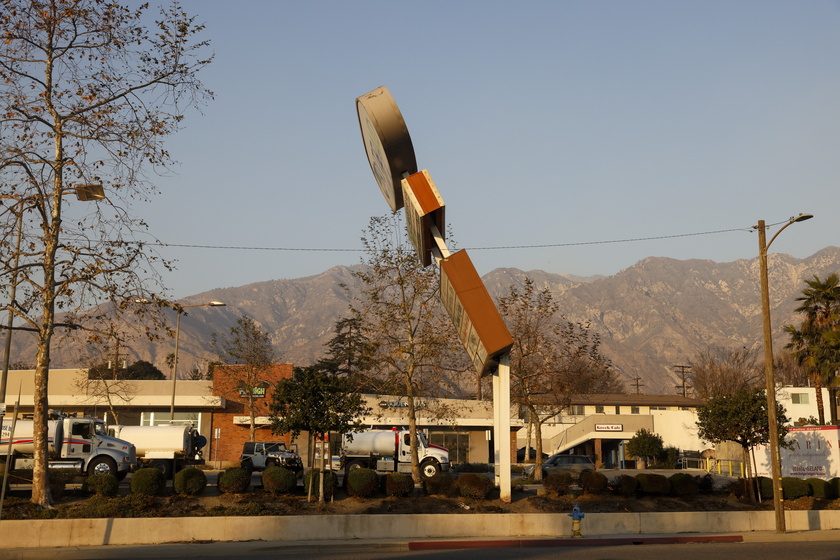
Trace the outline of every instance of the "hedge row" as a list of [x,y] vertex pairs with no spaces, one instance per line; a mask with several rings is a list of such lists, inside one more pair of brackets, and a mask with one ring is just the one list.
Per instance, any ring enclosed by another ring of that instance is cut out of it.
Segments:
[[623,474],[611,481],[601,472],[592,470],[584,470],[576,482],[569,473],[549,475],[543,481],[544,487],[548,490],[559,494],[566,493],[575,482],[585,494],[597,494],[609,491],[628,497],[647,496],[671,496],[684,497],[694,495],[700,492],[711,492],[713,484],[711,475],[696,477],[686,473],[677,473],[668,477],[664,475],[655,473],[640,473],[634,476]]

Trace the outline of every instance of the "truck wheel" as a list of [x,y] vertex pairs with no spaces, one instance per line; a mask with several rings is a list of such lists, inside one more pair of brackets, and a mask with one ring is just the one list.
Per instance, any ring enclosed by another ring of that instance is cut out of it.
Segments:
[[351,461],[347,463],[346,468],[346,472],[349,472],[356,469],[362,468],[366,465],[361,461]]
[[250,460],[245,460],[247,461],[242,461],[240,465],[247,473],[247,474],[249,478],[252,474],[254,470],[253,462]]
[[169,461],[159,460],[155,460],[150,463],[150,467],[155,469],[161,472],[165,479],[169,479],[172,475],[171,465]]
[[421,475],[426,478],[432,478],[440,472],[440,468],[439,464],[435,461],[424,461],[420,466]]
[[105,474],[111,474],[115,476],[117,475],[117,470],[116,463],[112,458],[105,456],[98,457],[89,463],[88,470],[88,475]]
[[269,459],[266,463],[266,467],[270,467],[279,466],[277,460],[273,459]]

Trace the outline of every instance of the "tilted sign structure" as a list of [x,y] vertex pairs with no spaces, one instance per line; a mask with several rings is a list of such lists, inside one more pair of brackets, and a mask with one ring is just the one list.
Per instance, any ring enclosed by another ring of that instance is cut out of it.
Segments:
[[440,297],[474,366],[481,376],[493,374],[495,450],[497,477],[502,501],[510,501],[510,398],[509,353],[513,343],[511,335],[467,253],[463,250],[450,254],[445,243],[445,204],[428,171],[418,171],[413,146],[402,114],[387,88],[382,86],[356,99],[356,104],[361,132],[370,166],[378,185],[390,208],[395,212],[404,207],[408,236],[423,266],[429,266],[434,262],[440,265]]

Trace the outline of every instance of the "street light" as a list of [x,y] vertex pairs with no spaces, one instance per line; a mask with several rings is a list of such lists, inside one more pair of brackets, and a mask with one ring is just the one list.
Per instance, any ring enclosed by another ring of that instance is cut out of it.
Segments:
[[[173,377],[171,401],[170,412],[170,423],[174,422],[174,413],[177,377],[177,373],[179,346],[179,341],[181,317],[185,308],[205,306],[214,307],[221,307],[227,304],[219,301],[211,301],[206,303],[202,303],[182,305],[176,302],[160,302],[160,305],[172,307],[177,313],[175,343],[175,349],[173,363]],[[145,299],[138,299],[135,303],[154,303]]]
[[811,219],[814,215],[808,214],[800,214],[789,219],[787,223],[778,230],[768,243],[766,239],[766,228],[764,220],[759,220],[757,225],[752,228],[758,230],[763,323],[767,410],[768,414],[770,459],[773,484],[773,494],[776,528],[777,533],[786,533],[781,482],[780,446],[779,442],[777,418],[777,410],[773,364],[772,335],[770,312],[767,252],[768,248],[780,233],[791,224]]

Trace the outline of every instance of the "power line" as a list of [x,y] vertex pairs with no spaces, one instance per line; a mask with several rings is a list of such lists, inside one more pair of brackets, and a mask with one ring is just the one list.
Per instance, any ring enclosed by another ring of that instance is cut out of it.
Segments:
[[[750,228],[734,228],[721,230],[681,234],[610,240],[563,243],[476,247],[466,247],[470,251],[493,250],[511,250],[537,248],[549,248],[583,246],[637,242],[719,234],[740,231],[745,233],[753,230]],[[155,246],[167,247],[232,250],[263,251],[315,252],[365,252],[362,248],[353,249],[347,248],[304,248],[282,247],[246,246],[204,245],[200,244],[184,244],[157,242],[148,242],[144,244]]]

